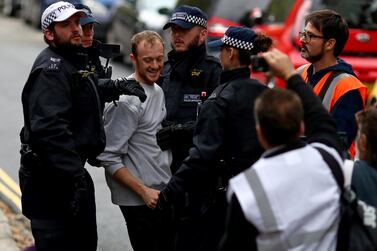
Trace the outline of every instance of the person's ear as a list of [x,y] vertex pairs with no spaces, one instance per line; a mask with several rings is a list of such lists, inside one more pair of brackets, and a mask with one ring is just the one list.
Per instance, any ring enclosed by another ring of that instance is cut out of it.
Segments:
[[236,55],[235,56],[236,52],[235,48],[231,47],[228,47],[229,51],[229,58],[231,59],[235,57]]
[[301,121],[300,126],[300,131],[299,132],[300,136],[305,135],[305,126],[304,121]]
[[55,37],[54,32],[52,30],[48,29],[47,29],[44,31],[44,35],[48,41],[53,41]]
[[264,135],[262,128],[257,123],[256,127],[256,131],[258,140],[260,144],[265,150],[269,149],[269,145]]
[[330,39],[328,39],[325,43],[325,48],[328,50],[333,50],[334,48],[336,43],[336,39],[332,38]]
[[367,138],[365,134],[364,133],[360,133],[359,138],[358,146],[360,154],[365,156],[365,155],[367,151]]
[[129,56],[129,57],[131,61],[134,65],[136,64],[136,60],[137,60],[135,55],[131,53]]
[[207,38],[208,33],[207,29],[201,29],[199,36],[199,43],[201,44],[205,43],[205,42]]

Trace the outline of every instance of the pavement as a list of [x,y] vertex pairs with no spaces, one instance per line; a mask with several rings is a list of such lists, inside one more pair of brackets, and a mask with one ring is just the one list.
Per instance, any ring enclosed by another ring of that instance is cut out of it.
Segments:
[[1,209],[0,210],[0,250],[3,251],[20,251],[12,237],[8,219],[5,215]]

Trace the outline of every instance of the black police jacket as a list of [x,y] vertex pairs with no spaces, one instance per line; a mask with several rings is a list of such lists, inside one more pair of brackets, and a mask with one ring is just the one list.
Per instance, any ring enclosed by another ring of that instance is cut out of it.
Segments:
[[[166,120],[177,123],[185,123],[191,121],[195,121],[197,116],[197,103],[206,99],[219,84],[219,77],[221,73],[221,66],[219,62],[215,57],[207,55],[205,45],[200,46],[183,53],[177,53],[174,51],[168,52],[168,60],[165,64],[159,83],[163,90],[166,103],[167,115]],[[202,92],[205,92],[206,97],[202,97]]]
[[185,129],[175,135],[172,139],[171,148],[173,156],[173,161],[171,167],[173,173],[181,165],[183,160],[188,156],[189,149],[192,145],[193,128],[197,117],[198,105],[208,98],[208,97],[219,84],[219,77],[221,73],[221,66],[218,60],[214,57],[207,55],[205,45],[200,46],[183,53],[177,53],[173,51],[169,52],[168,56],[168,60],[165,65],[159,82],[164,92],[167,115],[166,119],[168,124],[182,124]]
[[255,99],[267,88],[256,80],[249,79],[250,72],[248,68],[242,68],[230,71],[223,72],[221,76],[221,84],[212,94],[202,106],[194,133],[193,146],[190,150],[189,156],[183,163],[179,170],[175,173],[166,187],[161,193],[168,201],[173,202],[181,197],[184,192],[213,190],[218,185],[217,180],[221,177],[228,179],[249,167],[259,158],[263,151],[259,143],[257,138],[253,113]]
[[48,47],[42,51],[36,59],[22,93],[22,102],[24,114],[24,127],[20,133],[22,143],[28,144],[36,158],[26,158],[21,155],[20,183],[23,194],[23,210],[25,215],[35,217],[46,217],[59,211],[67,211],[67,206],[72,196],[75,178],[85,176],[84,163],[89,158],[94,158],[103,151],[105,144],[105,136],[102,119],[102,110],[99,97],[97,83],[84,73],[78,75],[78,70],[86,68],[86,56],[73,49],[59,49]]

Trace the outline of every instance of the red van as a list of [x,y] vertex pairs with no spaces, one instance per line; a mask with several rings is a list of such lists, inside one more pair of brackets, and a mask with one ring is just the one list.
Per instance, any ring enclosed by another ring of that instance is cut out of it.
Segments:
[[289,1],[271,0],[268,6],[263,10],[263,14],[259,21],[260,25],[254,27],[265,32],[275,40],[275,46],[288,54],[296,67],[300,66],[307,63],[300,55],[300,43],[298,35],[299,31],[303,30],[304,24],[304,16],[311,11],[322,9],[333,9],[342,15],[346,20],[349,26],[350,32],[349,39],[342,53],[341,58],[352,65],[353,69],[361,81],[367,84],[374,83],[377,77],[377,1],[373,0],[344,0],[340,1],[334,0],[330,1],[322,0],[293,0]]
[[[218,3],[208,10],[209,18],[208,26],[209,36],[209,40],[216,39],[222,36],[228,26],[235,25],[245,25],[264,32],[274,39],[276,47],[288,54],[296,67],[300,66],[308,62],[300,57],[300,43],[298,34],[304,27],[304,16],[311,11],[322,9],[332,9],[338,12],[347,20],[350,30],[350,36],[341,56],[344,60],[353,66],[353,69],[361,81],[369,85],[373,84],[377,78],[377,0],[276,0],[254,1],[236,0],[228,1],[212,1]],[[256,73],[254,76],[260,78],[261,74]],[[222,7],[227,4],[227,8]],[[281,81],[276,83],[280,85]]]

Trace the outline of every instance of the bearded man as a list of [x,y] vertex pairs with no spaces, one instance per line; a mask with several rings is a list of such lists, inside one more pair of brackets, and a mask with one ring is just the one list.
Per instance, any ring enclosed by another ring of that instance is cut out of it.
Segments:
[[40,53],[35,61],[22,93],[22,100],[24,119],[24,126],[20,134],[22,146],[21,151],[21,167],[19,171],[20,186],[22,193],[22,212],[31,222],[31,227],[37,251],[77,251],[82,250],[95,251],[97,247],[96,213],[93,181],[84,166],[86,161],[94,158],[103,151],[105,144],[105,135],[103,126],[101,102],[118,99],[121,94],[137,95],[143,102],[146,98],[143,88],[135,81],[129,81],[125,79],[111,80],[98,80],[92,77],[89,71],[85,71],[88,57],[80,51],[82,40],[82,29],[80,25],[80,17],[85,16],[85,12],[76,9],[71,3],[60,1],[49,6],[42,14],[41,21],[44,39],[48,46]]
[[301,52],[301,56],[311,63],[300,67],[298,71],[306,82],[312,86],[315,94],[321,99],[324,106],[329,111],[336,122],[338,130],[346,136],[346,141],[345,148],[349,149],[349,153],[351,157],[355,155],[355,150],[354,141],[357,131],[357,126],[355,118],[355,114],[365,107],[367,95],[367,89],[357,78],[350,65],[339,57],[349,37],[349,32],[347,23],[339,14],[332,10],[320,10],[308,14],[305,18],[305,24],[304,31],[299,33],[300,41],[302,45]]

